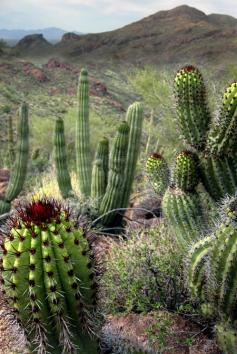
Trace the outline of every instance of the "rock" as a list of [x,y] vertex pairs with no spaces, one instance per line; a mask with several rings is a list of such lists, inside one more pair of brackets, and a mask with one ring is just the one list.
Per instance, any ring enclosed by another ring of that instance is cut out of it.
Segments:
[[69,33],[65,33],[62,37],[61,42],[73,41],[78,40],[82,37],[81,36],[73,32],[67,32]]
[[37,55],[50,54],[53,50],[54,49],[53,45],[48,42],[43,36],[42,34],[31,34],[33,35],[28,35],[21,39],[13,49],[18,53],[21,55],[29,55],[33,56]]
[[27,76],[30,76],[37,80],[39,82],[45,82],[49,80],[45,73],[42,69],[35,67],[33,64],[29,63],[24,63],[23,68],[24,71]]
[[90,94],[96,96],[104,96],[108,94],[107,88],[105,84],[104,84],[99,81],[92,81],[90,87]]
[[56,68],[61,69],[70,70],[71,72],[72,68],[71,65],[65,62],[62,62],[55,58],[51,58],[47,63],[47,64],[44,65],[45,68],[50,69],[58,69]]

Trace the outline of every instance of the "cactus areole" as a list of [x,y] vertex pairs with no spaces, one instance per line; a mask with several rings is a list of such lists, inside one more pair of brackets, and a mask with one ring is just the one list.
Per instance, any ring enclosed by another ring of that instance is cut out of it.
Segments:
[[16,213],[8,222],[8,231],[2,244],[1,273],[2,288],[10,305],[15,313],[17,319],[23,327],[29,340],[31,350],[37,353],[75,353],[92,354],[97,352],[96,340],[92,336],[93,328],[92,321],[96,297],[96,286],[91,251],[83,229],[77,226],[72,218],[69,210],[54,200],[42,199],[31,203],[25,207],[20,207]]

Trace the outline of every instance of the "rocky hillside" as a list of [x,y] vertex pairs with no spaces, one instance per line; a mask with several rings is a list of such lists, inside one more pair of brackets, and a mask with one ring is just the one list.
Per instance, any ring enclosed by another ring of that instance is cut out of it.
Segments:
[[99,60],[114,59],[131,62],[142,63],[153,63],[157,64],[190,61],[201,63],[206,62],[234,62],[237,54],[237,43],[236,39],[237,29],[237,19],[230,16],[214,14],[208,15],[194,8],[184,5],[168,11],[162,11],[126,26],[117,30],[97,34],[77,35],[70,33],[64,35],[61,41],[54,46],[54,52],[60,55],[74,57],[87,58]]
[[41,55],[53,53],[54,49],[53,45],[48,42],[43,36],[42,34],[31,34],[33,35],[28,35],[21,39],[14,48],[15,53],[19,53],[22,55]]

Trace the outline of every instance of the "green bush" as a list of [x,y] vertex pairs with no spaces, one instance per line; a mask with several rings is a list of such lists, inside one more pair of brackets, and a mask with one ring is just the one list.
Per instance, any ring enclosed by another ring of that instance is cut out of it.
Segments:
[[143,312],[143,313],[160,308],[164,308],[172,310],[178,309],[181,304],[185,303],[187,298],[182,271],[182,262],[183,256],[175,242],[166,225],[162,223],[158,226],[147,231],[145,230],[138,232],[134,231],[129,239],[125,242],[121,241],[118,245],[113,247],[107,265],[107,270],[102,277],[101,281],[102,303],[102,307],[105,312],[114,314],[121,312],[127,313],[132,311],[138,313]]

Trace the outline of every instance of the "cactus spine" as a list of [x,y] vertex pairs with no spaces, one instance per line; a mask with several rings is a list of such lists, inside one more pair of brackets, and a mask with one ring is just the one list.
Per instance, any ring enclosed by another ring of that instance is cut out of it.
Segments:
[[105,194],[101,203],[100,210],[100,215],[107,214],[102,217],[102,223],[105,225],[112,225],[113,223],[117,224],[116,219],[121,219],[116,212],[106,214],[110,211],[114,209],[123,207],[123,196],[121,191],[123,191],[125,180],[125,169],[127,156],[127,152],[129,140],[129,127],[127,123],[123,122],[119,127],[112,149],[110,158],[109,163],[109,170],[108,183]]
[[6,213],[10,211],[11,201],[18,196],[23,186],[25,179],[27,171],[27,166],[29,150],[29,137],[28,114],[28,107],[26,103],[23,103],[20,108],[20,119],[18,127],[18,135],[16,157],[15,162],[12,170],[9,183],[3,200],[0,201],[0,215]]
[[68,170],[67,159],[65,144],[64,127],[64,123],[61,117],[56,120],[55,131],[54,139],[55,153],[55,162],[57,175],[57,179],[60,190],[63,197],[63,198],[67,198],[71,195],[72,191],[72,188],[70,175]]
[[24,209],[19,210],[9,224],[10,229],[2,248],[1,274],[3,287],[11,305],[18,319],[24,328],[31,344],[31,349],[39,353],[47,353],[50,349],[50,353],[96,353],[96,341],[90,336],[92,316],[95,302],[95,291],[94,270],[92,264],[89,245],[81,228],[74,228],[75,221],[70,218],[69,211],[53,200],[40,200],[33,202]]
[[77,172],[80,190],[82,195],[86,196],[90,196],[91,190],[91,169],[92,171],[91,162],[90,142],[89,123],[89,87],[87,70],[82,69],[80,75],[78,89],[78,115],[76,123],[76,152],[77,168]]

